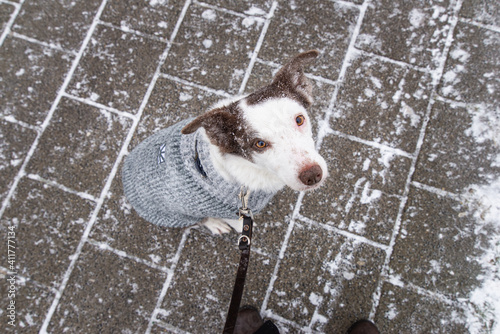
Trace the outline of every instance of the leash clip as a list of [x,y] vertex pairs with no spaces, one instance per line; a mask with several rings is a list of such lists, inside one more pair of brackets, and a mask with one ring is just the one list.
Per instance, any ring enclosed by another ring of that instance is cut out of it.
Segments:
[[251,211],[248,207],[248,202],[250,193],[246,187],[242,186],[240,191],[239,198],[241,202],[241,206],[239,210],[239,218],[242,222],[242,233],[238,240],[238,245],[241,251],[242,250],[248,249],[251,243],[252,230],[253,220],[253,215]]
[[248,202],[250,194],[250,191],[244,186],[242,186],[240,192],[238,196],[241,202],[241,206],[239,209],[239,215],[240,219],[243,217],[251,217],[253,220],[253,215],[251,211],[248,207]]

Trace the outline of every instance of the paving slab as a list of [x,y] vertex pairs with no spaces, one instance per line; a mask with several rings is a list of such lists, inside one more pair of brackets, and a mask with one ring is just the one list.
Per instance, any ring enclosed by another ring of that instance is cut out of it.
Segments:
[[254,46],[257,42],[264,22],[263,17],[243,16],[223,11],[216,11],[209,7],[193,5],[189,8],[169,53],[171,55],[162,68],[162,72],[217,90],[224,90],[233,94],[238,92]]
[[478,284],[477,277],[481,270],[480,266],[475,259],[481,251],[476,247],[483,243],[484,236],[476,232],[474,221],[468,214],[468,208],[458,201],[412,188],[409,197],[406,212],[402,219],[402,225],[392,254],[390,266],[392,275],[415,285],[450,297],[465,298]]
[[108,2],[101,17],[102,22],[109,23],[126,31],[133,30],[168,40],[173,32],[177,18],[181,11],[185,1],[168,1],[164,2],[160,1],[143,2],[139,1],[125,1],[114,0]]
[[442,1],[410,2],[402,0],[395,1],[383,0],[371,1],[368,7],[365,19],[361,28],[360,34],[356,42],[356,47],[366,51],[387,57],[394,60],[399,60],[422,67],[427,67],[431,68],[437,65],[436,59],[443,51],[447,34],[451,26],[447,19],[452,15],[451,1]]
[[22,5],[20,13],[17,17],[12,29],[15,32],[45,43],[54,45],[65,49],[75,51],[79,49],[87,31],[93,20],[100,6],[100,1],[94,0],[84,2],[56,2],[43,0],[41,1],[27,1]]
[[459,16],[473,21],[496,26],[500,26],[500,5],[496,2],[485,0],[474,1],[472,0],[465,0],[462,5]]
[[[490,105],[461,105],[436,102],[433,106],[427,136],[422,148],[415,175],[413,180],[444,190],[459,194],[474,184],[484,184],[489,182],[492,175],[498,175],[500,168],[496,160],[500,150],[495,138],[491,135],[498,130],[498,119],[486,117],[486,111],[491,107],[493,111],[497,107]],[[451,117],[454,122],[449,122]]]
[[273,62],[282,63],[284,59],[289,59],[298,53],[312,49],[318,49],[323,56],[308,67],[308,72],[333,80],[337,79],[349,42],[350,37],[358,19],[359,9],[344,3],[328,2],[313,3],[302,0],[298,1],[279,3],[275,13],[280,19],[271,21],[266,38],[258,55],[264,60]]
[[160,56],[166,47],[165,43],[134,34],[128,34],[118,28],[103,26],[99,26],[89,44],[68,88],[68,92],[72,95],[90,100],[126,112],[136,113],[140,106],[144,95],[160,60]]
[[0,148],[0,200],[6,196],[13,182],[15,177],[18,173],[25,158],[36,136],[36,131],[17,124],[13,124],[2,120],[0,123],[0,137],[1,141]]
[[380,310],[376,318],[376,322],[381,333],[408,333],[412,332],[425,333],[466,333],[470,332],[460,319],[463,315],[463,311],[447,301],[441,301],[437,300],[431,296],[424,296],[414,291],[400,288],[398,285],[386,284],[383,289],[382,302],[380,306]]
[[[498,105],[499,100],[500,80],[496,74],[500,71],[500,61],[497,56],[500,51],[500,32],[491,31],[477,26],[466,25],[465,23],[459,22],[456,28],[455,40],[449,54],[440,87],[440,94],[444,97],[459,101],[470,103],[494,103]],[[474,85],[470,85],[473,81]]]
[[91,245],[87,245],[83,250],[72,274],[68,281],[65,292],[48,328],[49,332],[86,332],[90,333],[105,332],[113,332],[115,328],[119,328],[123,331],[143,331],[147,328],[150,314],[155,307],[155,303],[144,303],[145,300],[153,300],[157,299],[166,274],[162,272],[109,252],[103,252]]
[[397,64],[385,62],[371,57],[359,56],[351,61],[350,66],[347,70],[345,82],[340,91],[338,101],[331,122],[332,129],[361,138],[403,150],[409,153],[414,152],[423,122],[432,88],[430,74]]
[[0,248],[4,254],[7,254],[8,242],[6,228],[10,223],[15,224],[17,235],[23,238],[17,239],[15,251],[18,275],[48,287],[56,288],[60,286],[64,274],[71,261],[70,257],[76,249],[95,204],[74,194],[70,194],[51,186],[25,178],[19,184],[10,205],[4,213],[1,222],[2,233],[1,237],[2,241]]
[[73,58],[71,54],[18,39],[7,37],[0,52],[0,56],[2,79],[0,85],[2,92],[2,116],[11,116],[15,119],[33,125],[40,125],[47,115],[69,68]]
[[27,171],[38,175],[45,179],[55,181],[69,188],[98,197],[102,188],[118,154],[126,133],[132,122],[129,118],[119,116],[102,109],[96,108],[77,101],[65,98],[59,105],[53,116],[53,121],[42,136],[37,150],[30,161]]
[[[191,332],[217,332],[224,327],[226,312],[231,298],[232,288],[239,259],[239,253],[234,242],[228,242],[219,236],[215,238],[211,235],[194,230],[190,234],[184,246],[184,250],[179,261],[175,276],[161,306],[159,313],[158,320]],[[267,279],[273,271],[275,262],[267,257],[254,252],[251,256],[251,264],[248,270],[248,279],[246,283],[242,305],[258,305],[262,303],[268,283]],[[200,257],[201,252],[204,256]]]
[[[54,292],[49,288],[34,282],[22,279],[17,281],[18,283],[16,291],[16,310],[17,326],[9,325],[7,321],[0,322],[0,330],[4,333],[33,333],[38,332],[42,325],[51,302],[54,297]],[[0,280],[0,287],[1,291],[8,291],[9,287],[9,282],[5,279]],[[2,293],[0,300],[7,307],[12,299],[8,298],[8,293]],[[11,277],[7,271],[2,271],[1,274],[7,278]],[[1,315],[7,317],[7,312]]]
[[7,24],[10,19],[11,16],[15,10],[15,7],[10,4],[6,3],[2,3],[1,5],[0,3],[0,18],[1,30],[2,34],[4,30],[5,29]]

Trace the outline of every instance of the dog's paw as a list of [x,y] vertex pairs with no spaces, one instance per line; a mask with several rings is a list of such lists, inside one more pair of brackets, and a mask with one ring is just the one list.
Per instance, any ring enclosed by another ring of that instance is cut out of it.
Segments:
[[218,235],[228,233],[231,231],[231,227],[224,221],[222,219],[212,218],[210,217],[203,221],[202,224],[203,225],[209,229],[212,233],[213,234]]

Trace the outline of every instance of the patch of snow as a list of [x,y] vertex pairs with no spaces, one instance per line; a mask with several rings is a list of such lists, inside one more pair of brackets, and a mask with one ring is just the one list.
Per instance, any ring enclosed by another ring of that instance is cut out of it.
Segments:
[[370,182],[367,182],[364,187],[363,191],[361,195],[360,203],[363,204],[367,204],[381,197],[382,192],[378,190],[374,190],[370,189]]
[[322,303],[323,299],[323,297],[319,295],[315,294],[317,293],[312,292],[309,297],[309,300],[313,305],[318,306]]
[[184,92],[181,92],[179,95],[179,100],[183,102],[191,100],[194,97],[188,93]]
[[202,43],[204,47],[208,49],[209,48],[213,45],[213,41],[209,39],[205,39]]
[[211,9],[208,9],[204,11],[201,16],[202,16],[202,18],[207,20],[209,21],[213,21],[215,20],[217,16],[215,11]]
[[[482,333],[486,327],[490,333],[500,333],[500,202],[500,175],[490,175],[488,179],[493,180],[488,184],[471,186],[463,196],[464,199],[469,206],[476,222],[474,231],[476,235],[482,234],[488,237],[487,248],[484,244],[476,246],[482,250],[482,255],[477,260],[483,269],[483,273],[477,278],[482,283],[469,296],[470,305],[466,313],[470,333]],[[500,113],[498,108],[491,108],[482,105],[467,109],[472,113],[472,123],[465,133],[479,143],[493,145],[498,150],[500,146]],[[493,160],[493,166],[500,160],[500,153]]]
[[500,177],[489,185],[483,186],[472,186],[471,191],[465,196],[473,209],[477,223],[475,232],[479,233],[483,230],[489,230],[485,232],[489,238],[489,247],[485,249],[483,255],[478,260],[485,273],[478,278],[482,281],[481,285],[470,294],[470,307],[467,314],[468,318],[469,329],[471,333],[478,333],[482,332],[484,326],[488,327],[492,324],[490,329],[491,333],[500,333],[500,323],[498,322],[500,318],[500,218]]
[[100,96],[96,93],[91,93],[90,100],[94,101],[94,102],[98,100]]
[[371,161],[368,157],[364,162],[363,165],[363,169],[361,170],[366,171],[369,169],[369,168]]
[[424,22],[426,17],[425,13],[420,10],[421,9],[415,8],[411,10],[409,14],[409,21],[411,25],[415,28],[420,28]]
[[480,143],[484,143],[486,141],[490,141],[496,144],[497,146],[500,145],[500,109],[492,110],[485,106],[477,106],[473,111],[472,120],[472,125],[466,130],[465,134],[469,136],[473,136],[476,142]]
[[388,306],[388,310],[385,314],[385,317],[389,320],[393,320],[399,313],[395,304],[391,303]]
[[263,10],[259,8],[252,5],[252,7],[244,12],[245,14],[250,15],[266,15],[267,13]]
[[342,274],[345,279],[348,280],[352,280],[355,276],[355,274],[351,272],[343,272]]
[[450,55],[453,59],[458,60],[463,63],[467,61],[469,59],[470,55],[467,51],[460,49],[456,49],[452,51],[451,50]]
[[255,17],[250,16],[243,19],[242,24],[245,28],[248,28],[252,26],[257,20]]
[[417,128],[420,122],[420,116],[409,106],[403,101],[401,104],[401,109],[402,113],[405,118],[410,118],[410,122],[411,126]]

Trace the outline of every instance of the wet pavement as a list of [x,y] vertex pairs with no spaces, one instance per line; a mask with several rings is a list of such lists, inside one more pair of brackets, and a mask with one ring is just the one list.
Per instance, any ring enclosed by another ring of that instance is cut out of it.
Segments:
[[376,0],[328,1],[167,1],[60,1],[0,0],[0,83],[1,101],[0,124],[0,284],[1,290],[0,331],[10,333],[220,333],[224,324],[238,262],[237,233],[216,237],[198,225],[185,230],[159,228],[140,219],[124,197],[120,178],[122,162],[130,150],[152,133],[188,117],[199,115],[220,99],[244,93],[266,84],[286,60],[302,51],[318,49],[322,55],[305,71],[314,83],[315,102],[310,111],[318,147],[328,164],[330,175],[321,189],[307,194],[284,188],[256,218],[252,256],[242,304],[253,304],[284,333],[343,333],[356,320],[369,317],[385,333],[500,333],[500,263],[500,5],[494,1],[451,0],[431,1]]

